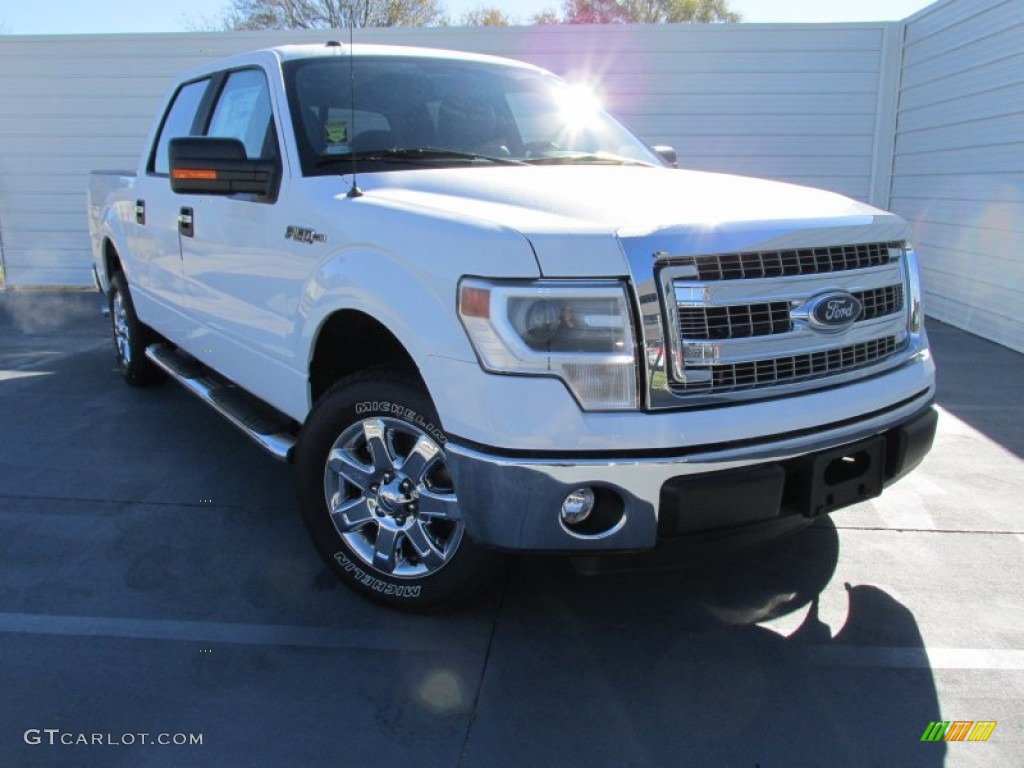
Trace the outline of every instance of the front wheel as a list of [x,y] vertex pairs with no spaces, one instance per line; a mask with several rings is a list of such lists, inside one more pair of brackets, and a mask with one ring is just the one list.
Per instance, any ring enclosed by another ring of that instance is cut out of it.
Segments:
[[446,438],[428,396],[406,373],[384,369],[352,376],[333,386],[315,406],[303,431],[296,458],[302,511],[308,528],[320,553],[346,585],[379,602],[412,611],[437,611],[464,601],[488,586],[498,571],[498,555],[475,544],[467,534],[444,449]]

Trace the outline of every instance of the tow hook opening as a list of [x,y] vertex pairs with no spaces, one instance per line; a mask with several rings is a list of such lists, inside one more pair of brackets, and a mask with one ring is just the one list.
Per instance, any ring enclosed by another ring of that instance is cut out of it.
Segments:
[[805,515],[812,517],[876,497],[881,493],[884,482],[886,447],[885,437],[877,437],[852,445],[813,456],[809,461],[801,462],[801,469],[793,473],[787,485],[790,490],[786,497]]
[[853,480],[865,475],[871,467],[871,457],[866,451],[859,451],[853,454],[833,460],[825,469],[824,478],[827,485],[833,486]]

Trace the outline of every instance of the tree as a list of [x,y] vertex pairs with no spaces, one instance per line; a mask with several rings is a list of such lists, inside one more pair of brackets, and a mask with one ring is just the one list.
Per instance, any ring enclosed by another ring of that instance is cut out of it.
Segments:
[[462,26],[511,26],[514,22],[508,15],[501,10],[495,7],[480,7],[475,10],[470,11],[464,14],[461,20]]
[[441,24],[446,19],[439,0],[232,0],[225,18],[225,26],[234,30],[291,29],[333,29],[351,26],[362,27],[426,26]]
[[562,19],[555,10],[549,8],[535,14],[531,19],[531,24],[536,25],[549,25],[562,23]]
[[634,23],[695,23],[738,22],[742,16],[728,8],[728,0],[565,0],[565,22],[581,24]]

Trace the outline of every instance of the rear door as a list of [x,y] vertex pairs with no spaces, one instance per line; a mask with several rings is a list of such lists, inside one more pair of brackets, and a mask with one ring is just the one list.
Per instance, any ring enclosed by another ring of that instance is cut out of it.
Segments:
[[267,77],[261,68],[245,68],[224,73],[203,135],[240,139],[249,159],[271,160],[276,166],[277,189],[271,197],[242,194],[206,197],[178,195],[181,205],[189,207],[191,227],[181,235],[186,304],[197,323],[187,348],[193,354],[250,391],[271,402],[290,375],[286,365],[293,344],[288,344],[299,315],[298,303],[311,255],[286,238],[287,185],[281,183],[284,172],[278,127]]

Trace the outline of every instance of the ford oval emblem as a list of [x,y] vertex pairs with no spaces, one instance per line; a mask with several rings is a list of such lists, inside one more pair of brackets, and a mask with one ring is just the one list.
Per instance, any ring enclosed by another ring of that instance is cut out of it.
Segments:
[[842,292],[834,292],[817,297],[809,304],[807,318],[809,325],[816,330],[829,333],[841,332],[849,328],[860,316],[863,310],[863,306],[860,300],[848,293]]

